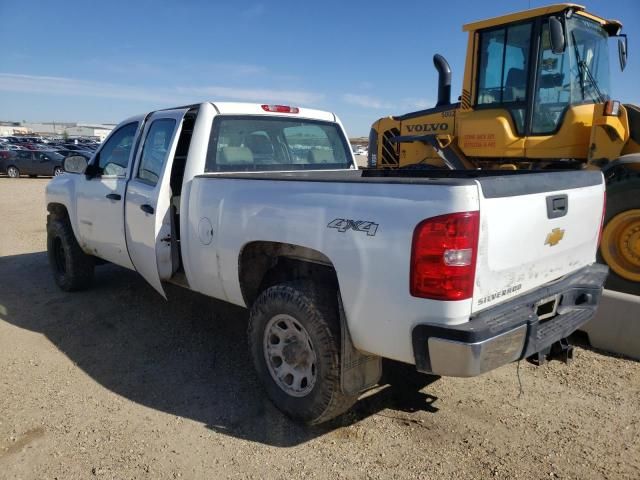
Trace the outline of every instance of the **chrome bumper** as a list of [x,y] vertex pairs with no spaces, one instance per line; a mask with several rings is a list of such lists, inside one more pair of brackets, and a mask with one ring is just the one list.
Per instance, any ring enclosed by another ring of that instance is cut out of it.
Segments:
[[465,377],[476,376],[518,359],[522,353],[526,339],[527,329],[526,324],[512,330],[482,341],[474,343],[466,343],[434,337],[428,338],[428,349],[430,357],[432,373],[443,376],[454,376]]
[[[476,376],[517,360],[529,357],[548,348],[553,344],[568,336],[590,320],[595,314],[608,271],[607,267],[597,264],[593,264],[550,284],[500,305],[481,312],[462,325],[419,324],[413,329],[412,336],[416,366],[419,371],[444,376],[468,377]],[[557,310],[550,318],[548,313],[543,314],[536,309],[540,301],[554,296],[558,297]]]

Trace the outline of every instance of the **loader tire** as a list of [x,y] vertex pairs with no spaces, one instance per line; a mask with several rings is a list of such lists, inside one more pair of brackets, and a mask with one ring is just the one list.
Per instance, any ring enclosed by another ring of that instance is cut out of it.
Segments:
[[606,286],[611,289],[633,294],[640,294],[640,175],[632,174],[613,179],[607,186],[607,204],[603,230],[598,259],[610,267],[610,272]]

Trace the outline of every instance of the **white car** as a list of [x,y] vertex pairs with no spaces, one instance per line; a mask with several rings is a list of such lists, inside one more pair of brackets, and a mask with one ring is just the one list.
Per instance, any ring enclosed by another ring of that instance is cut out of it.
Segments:
[[65,159],[66,174],[51,180],[46,191],[48,253],[55,282],[65,291],[84,289],[91,283],[96,258],[138,271],[163,297],[165,281],[250,309],[249,345],[255,367],[269,397],[285,414],[308,423],[321,423],[347,410],[363,391],[380,381],[382,357],[414,365],[418,371],[448,376],[474,376],[522,358],[567,352],[562,340],[594,316],[608,268],[595,263],[603,210],[604,186],[601,172],[422,171],[416,172],[358,170],[341,123],[333,113],[288,106],[209,102],[131,117],[118,125],[101,145],[88,165],[85,157],[72,156]]

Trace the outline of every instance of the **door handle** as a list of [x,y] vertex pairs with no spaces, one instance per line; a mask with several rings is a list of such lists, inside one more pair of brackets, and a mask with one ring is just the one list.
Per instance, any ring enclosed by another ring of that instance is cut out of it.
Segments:
[[149,214],[153,214],[154,213],[154,209],[151,205],[145,204],[144,204],[140,206],[140,207],[142,211]]
[[111,194],[107,194],[106,197],[107,198],[111,200],[121,200],[121,195],[119,194],[113,193],[109,193]]
[[561,217],[566,215],[568,211],[568,195],[564,194],[559,195],[546,197],[547,211],[547,215],[549,219]]

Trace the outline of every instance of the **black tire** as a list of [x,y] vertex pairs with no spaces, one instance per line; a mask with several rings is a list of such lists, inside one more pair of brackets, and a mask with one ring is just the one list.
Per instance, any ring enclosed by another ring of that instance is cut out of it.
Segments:
[[49,262],[56,283],[63,291],[76,291],[88,288],[92,282],[94,270],[94,261],[93,257],[84,253],[77,242],[68,219],[49,218],[47,224],[47,246]]
[[53,171],[52,175],[55,176],[62,175],[60,174],[64,173],[64,169],[63,168],[58,166],[53,169]]
[[[343,394],[340,387],[340,332],[336,292],[329,288],[317,289],[310,282],[298,281],[273,286],[265,290],[256,300],[251,310],[248,329],[249,347],[256,371],[269,397],[276,407],[291,418],[310,424],[321,424],[345,412],[354,404],[358,397]],[[269,321],[277,315],[287,315],[294,318],[308,333],[316,357],[315,370],[315,382],[311,390],[303,396],[294,396],[285,391],[272,377],[265,357],[264,334]]]
[[[604,223],[604,228],[606,228],[609,222],[616,216],[621,213],[629,210],[640,209],[640,175],[635,171],[629,171],[628,175],[620,175],[611,180],[607,185],[607,204]],[[624,278],[619,275],[611,268],[606,284],[606,288],[631,294],[640,295],[640,283]],[[598,253],[598,262],[606,264],[601,252],[605,246],[601,244]]]
[[10,178],[19,178],[20,176],[20,172],[18,168],[14,165],[9,165],[6,170],[7,174]]

